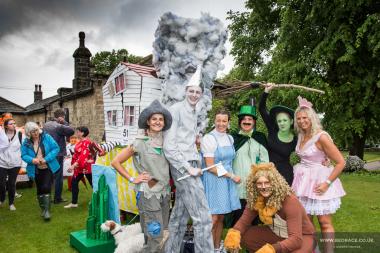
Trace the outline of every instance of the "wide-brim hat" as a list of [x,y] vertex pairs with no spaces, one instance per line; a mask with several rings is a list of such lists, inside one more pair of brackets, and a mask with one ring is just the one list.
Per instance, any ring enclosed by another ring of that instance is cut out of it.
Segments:
[[293,119],[294,119],[294,110],[291,109],[285,106],[279,105],[274,105],[270,110],[269,114],[272,119],[276,122],[276,118],[277,114],[282,112],[285,113],[289,114],[290,118]]
[[256,120],[257,118],[256,107],[251,105],[244,105],[240,107],[240,110],[238,116],[239,119],[243,117],[244,116],[251,116]]
[[165,125],[164,126],[163,131],[170,129],[172,122],[172,117],[170,112],[156,99],[147,107],[142,111],[140,115],[138,120],[138,124],[139,128],[146,129],[150,128],[149,127],[147,123],[148,119],[154,114],[162,114],[164,117],[164,121]]

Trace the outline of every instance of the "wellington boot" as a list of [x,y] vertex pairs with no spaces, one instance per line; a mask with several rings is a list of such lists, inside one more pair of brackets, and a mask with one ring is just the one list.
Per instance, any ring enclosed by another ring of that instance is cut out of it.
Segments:
[[44,220],[49,221],[51,217],[50,212],[50,206],[51,202],[50,198],[50,194],[47,194],[43,195],[44,212],[43,215]]
[[38,198],[39,205],[41,209],[41,217],[43,217],[45,212],[44,205],[44,195],[39,195]]

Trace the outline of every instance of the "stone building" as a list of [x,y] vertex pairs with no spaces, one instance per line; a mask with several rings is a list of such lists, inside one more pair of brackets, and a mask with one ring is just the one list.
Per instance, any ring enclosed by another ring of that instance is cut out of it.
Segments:
[[43,90],[40,84],[35,84],[34,99],[34,103],[25,107],[25,113],[26,121],[31,121],[43,123],[51,119],[55,110],[62,107],[66,112],[66,119],[72,127],[83,126],[87,126],[90,131],[90,137],[96,141],[101,142],[104,132],[104,120],[103,97],[102,88],[109,76],[95,74],[90,63],[91,52],[85,46],[85,32],[79,32],[79,46],[75,51],[73,55],[74,59],[74,78],[72,82],[72,88],[66,88],[62,87],[57,90],[57,95],[43,99]]
[[12,113],[13,118],[18,126],[21,126],[25,124],[25,108],[10,101],[2,97],[0,97],[0,125],[4,124],[3,123],[1,117],[4,113]]

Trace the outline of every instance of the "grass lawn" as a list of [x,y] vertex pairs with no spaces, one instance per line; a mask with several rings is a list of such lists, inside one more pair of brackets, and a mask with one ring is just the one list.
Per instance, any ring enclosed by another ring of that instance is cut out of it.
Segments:
[[[52,203],[52,220],[46,223],[40,216],[40,209],[36,197],[36,187],[16,190],[24,196],[15,200],[16,211],[9,211],[8,205],[8,201],[0,207],[0,237],[1,247],[0,252],[5,253],[30,253],[34,252],[47,253],[60,252],[65,253],[77,251],[69,245],[69,232],[85,229],[88,203],[91,197],[92,190],[90,186],[86,189],[83,184],[80,184],[79,201],[78,200],[79,207],[72,209],[64,209],[63,207],[66,203],[56,205]],[[71,201],[71,193],[67,189],[67,183],[65,180],[64,185],[64,198]]]
[[347,232],[380,232],[380,173],[366,173],[364,174],[342,174],[340,177],[347,195],[342,198],[342,205],[341,207],[334,216],[334,226],[336,231]]
[[[63,208],[64,204],[52,205],[52,220],[45,223],[39,215],[40,213],[36,198],[35,188],[31,188],[19,189],[18,192],[22,192],[23,196],[15,201],[17,211],[13,212],[9,211],[7,203],[0,208],[0,237],[1,247],[0,252],[5,253],[29,253],[38,252],[42,253],[59,252],[76,252],[69,244],[69,233],[73,231],[84,229],[87,216],[87,204],[90,199],[91,193],[91,189],[87,190],[80,184],[79,204],[78,208],[68,210]],[[334,217],[334,222],[336,231],[349,232],[380,232],[380,173],[374,174],[365,173],[367,174],[344,174],[340,177],[347,194],[342,200],[342,206]],[[71,193],[67,191],[66,182],[65,183],[64,197],[71,200]]]
[[[377,161],[380,160],[380,151],[365,151],[364,154],[364,160],[367,162]],[[341,152],[345,158],[348,156],[348,151],[341,151]]]

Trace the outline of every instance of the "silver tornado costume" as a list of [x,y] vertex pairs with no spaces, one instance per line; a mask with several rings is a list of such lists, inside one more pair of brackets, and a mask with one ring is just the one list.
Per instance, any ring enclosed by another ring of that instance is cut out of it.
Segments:
[[199,167],[200,158],[195,143],[196,140],[197,114],[196,110],[186,100],[176,103],[169,109],[173,118],[173,122],[171,128],[165,133],[164,140],[164,152],[166,157],[170,164],[170,170],[176,186],[176,195],[175,204],[170,217],[169,224],[169,238],[166,244],[165,253],[178,253],[183,239],[189,218],[191,216],[194,233],[194,244],[195,252],[209,253],[214,252],[214,248],[211,234],[212,222],[202,183],[200,177],[189,177],[181,181],[177,181],[178,178],[188,174],[188,170],[192,167]]

